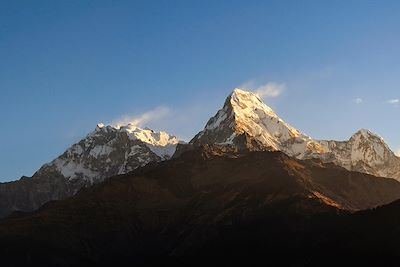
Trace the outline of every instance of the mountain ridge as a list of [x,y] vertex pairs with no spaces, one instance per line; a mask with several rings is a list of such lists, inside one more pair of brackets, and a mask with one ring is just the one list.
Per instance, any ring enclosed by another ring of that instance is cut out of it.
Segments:
[[353,134],[348,141],[320,140],[314,139],[302,133],[282,120],[278,115],[259,98],[257,94],[239,89],[235,89],[226,99],[223,108],[218,111],[216,115],[209,120],[203,130],[196,135],[189,143],[193,145],[210,144],[218,144],[237,147],[238,149],[280,151],[299,159],[319,158],[325,162],[331,162],[352,171],[357,171],[383,177],[393,178],[400,181],[400,160],[384,141],[381,137],[368,130],[362,129]]

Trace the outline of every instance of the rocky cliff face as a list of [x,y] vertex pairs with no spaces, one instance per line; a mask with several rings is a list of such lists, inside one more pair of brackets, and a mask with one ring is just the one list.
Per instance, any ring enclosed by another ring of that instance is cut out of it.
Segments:
[[49,201],[63,199],[74,194],[83,187],[104,181],[108,177],[126,173],[151,162],[156,162],[168,159],[172,156],[179,141],[176,137],[170,136],[164,132],[155,132],[149,129],[142,129],[132,125],[128,125],[120,127],[107,126],[99,124],[94,131],[80,141],[69,148],[60,156],[51,162],[42,166],[31,178],[24,177],[17,181],[0,184],[0,217],[6,216],[13,211],[32,211]]
[[347,141],[326,141],[316,140],[302,133],[283,121],[271,108],[264,104],[256,94],[238,89],[235,89],[227,98],[223,107],[216,115],[209,120],[204,129],[189,142],[193,145],[216,144],[230,146],[240,150],[261,151],[259,150],[281,151],[288,155],[301,159],[309,159],[316,158],[326,162],[331,162],[346,169],[384,177],[393,178],[400,180],[400,158],[395,155],[386,144],[382,138],[366,130],[361,130],[356,133]]

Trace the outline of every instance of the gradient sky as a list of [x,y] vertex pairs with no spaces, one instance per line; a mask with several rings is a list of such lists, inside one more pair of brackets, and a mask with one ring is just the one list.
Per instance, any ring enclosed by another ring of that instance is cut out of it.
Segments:
[[347,139],[360,128],[366,128],[381,135],[396,152],[400,147],[399,103],[400,93],[400,1],[136,1],[35,1],[1,0],[0,5],[0,181],[16,180],[22,175],[32,175],[42,164],[51,160],[95,128],[98,122],[110,123],[138,117],[147,112],[151,119],[143,122],[144,126],[167,131],[187,140],[202,129],[209,117],[214,115],[232,89],[239,86],[254,90],[266,84],[276,93],[263,99],[288,123],[312,137],[324,139]]

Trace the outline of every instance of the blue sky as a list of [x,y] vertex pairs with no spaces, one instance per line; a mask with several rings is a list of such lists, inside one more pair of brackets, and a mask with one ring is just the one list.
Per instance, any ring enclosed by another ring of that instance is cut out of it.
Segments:
[[22,175],[29,176],[43,164],[58,156],[69,146],[93,130],[98,122],[110,123],[126,118],[136,118],[145,113],[153,115],[154,119],[144,122],[147,126],[160,130],[165,130],[187,140],[202,129],[208,118],[216,112],[232,89],[241,85],[253,90],[265,85],[280,92],[265,97],[265,101],[286,121],[312,137],[324,139],[347,139],[358,129],[367,128],[383,136],[393,150],[400,149],[399,103],[395,100],[400,98],[400,1],[162,1],[13,1],[1,0],[0,5],[0,181],[16,180]]

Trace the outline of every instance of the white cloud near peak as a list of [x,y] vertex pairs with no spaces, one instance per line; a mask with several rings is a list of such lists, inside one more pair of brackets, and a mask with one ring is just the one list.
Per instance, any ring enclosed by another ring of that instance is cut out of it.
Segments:
[[284,83],[270,82],[267,83],[262,85],[256,85],[254,81],[250,81],[245,83],[239,87],[245,89],[252,91],[258,95],[259,97],[263,99],[268,98],[274,98],[279,96],[286,90],[286,86]]
[[391,99],[386,102],[389,104],[399,104],[400,103],[400,99]]
[[112,122],[112,125],[119,126],[130,124],[141,127],[143,126],[147,126],[148,123],[154,122],[162,119],[171,114],[171,112],[172,112],[170,108],[163,106],[161,106],[154,109],[141,114],[135,115],[125,115],[118,119]]
[[356,98],[354,101],[355,104],[359,104],[363,103],[363,99],[361,98]]

